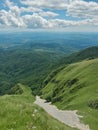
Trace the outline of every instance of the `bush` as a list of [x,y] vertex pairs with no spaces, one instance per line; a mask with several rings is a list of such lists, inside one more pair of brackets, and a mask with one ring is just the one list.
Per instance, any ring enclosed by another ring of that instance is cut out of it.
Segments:
[[57,69],[51,72],[48,76],[44,81],[42,86],[44,87],[51,81],[56,83],[60,82],[58,81],[55,82],[54,78],[53,80],[52,78],[56,76],[65,66],[62,66]]
[[46,102],[51,102],[51,97],[49,96],[47,97],[46,98]]
[[85,83],[77,85],[68,91],[71,93],[73,93],[84,87],[85,87]]
[[56,97],[52,99],[52,103],[58,102],[62,101],[62,96],[58,96],[60,97]]
[[20,87],[19,85],[14,86],[16,87],[11,88],[11,90],[9,94],[19,94],[19,95],[23,93],[23,91]]
[[68,80],[66,83],[68,87],[70,87],[79,81],[77,80],[79,79],[75,78],[71,80]]
[[90,100],[88,103],[88,106],[93,109],[98,109],[98,99],[94,100]]

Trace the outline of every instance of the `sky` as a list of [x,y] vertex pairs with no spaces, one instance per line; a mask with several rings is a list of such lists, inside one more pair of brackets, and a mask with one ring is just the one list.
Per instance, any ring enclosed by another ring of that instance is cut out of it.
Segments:
[[5,30],[11,30],[15,29],[20,30],[51,30],[58,31],[62,30],[69,31],[98,31],[98,0],[54,0],[0,0],[0,31]]

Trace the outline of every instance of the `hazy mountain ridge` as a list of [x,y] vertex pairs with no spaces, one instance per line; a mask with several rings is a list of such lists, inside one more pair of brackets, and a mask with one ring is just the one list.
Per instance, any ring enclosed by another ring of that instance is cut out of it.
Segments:
[[83,49],[84,49],[93,45],[94,46],[98,45],[98,33],[75,33],[57,32],[19,32],[7,33],[2,32],[1,34],[0,32],[0,47],[4,49],[11,50],[18,48],[16,49],[25,49],[40,50],[56,52],[69,54],[76,51]]
[[75,53],[73,53],[70,55],[61,59],[60,62],[62,64],[68,64],[81,61],[86,59],[87,60],[91,59],[98,58],[98,46],[95,46],[87,48]]

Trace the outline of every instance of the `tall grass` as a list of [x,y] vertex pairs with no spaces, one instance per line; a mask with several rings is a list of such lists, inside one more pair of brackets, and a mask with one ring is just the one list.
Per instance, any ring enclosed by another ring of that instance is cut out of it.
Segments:
[[72,128],[70,128],[68,127],[58,121],[54,119],[50,116],[42,109],[34,104],[34,100],[35,100],[31,93],[31,90],[27,87],[24,86],[20,84],[18,84],[18,87],[22,87],[21,88],[23,91],[24,92],[20,95],[9,95],[1,96],[0,99],[0,130],[76,130]]

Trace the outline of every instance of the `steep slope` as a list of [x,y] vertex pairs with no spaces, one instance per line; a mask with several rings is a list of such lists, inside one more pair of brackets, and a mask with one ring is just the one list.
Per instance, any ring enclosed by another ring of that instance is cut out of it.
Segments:
[[[75,130],[77,129],[70,128],[61,123],[54,119],[50,116],[42,109],[33,103],[35,99],[34,98],[31,93],[33,92],[28,87],[21,84],[17,84],[14,88],[13,86],[13,92],[18,94],[12,95],[5,95],[0,97],[0,130],[35,130],[33,129],[40,130],[58,130],[56,129],[65,130]],[[15,89],[23,91],[22,92],[22,94],[18,93],[19,92]]]
[[41,82],[43,81],[48,74],[55,66],[53,68],[53,66],[56,62],[61,56],[61,54],[53,53],[54,52],[48,53],[50,52],[34,51],[26,50],[20,49],[22,50],[3,51],[5,50],[0,51],[0,94],[8,93],[9,89],[17,83],[20,82],[29,86],[33,89],[33,93],[34,92],[40,89]]
[[[60,66],[71,63],[79,61],[86,59],[90,59],[98,57],[98,47],[91,47],[77,53],[75,53],[71,55],[62,59],[62,57],[63,55],[60,53],[51,52],[38,50],[36,51],[20,49],[21,50],[4,50],[0,51],[0,95],[2,95],[6,93],[9,93],[10,88],[19,82],[29,86],[32,88],[34,94],[38,94],[40,90],[42,87],[42,83],[49,73],[54,69],[58,68],[58,66]],[[61,59],[63,60],[59,60],[61,61],[58,60]]]
[[64,109],[68,109],[79,110],[80,113],[84,116],[83,120],[88,124],[90,125],[91,130],[95,130],[98,129],[98,107],[98,59],[94,59],[92,60],[84,60],[84,61],[68,65],[59,69],[55,71],[45,80],[44,84],[45,86],[42,91],[42,97],[48,99],[46,100],[51,101],[56,104],[59,108]]

